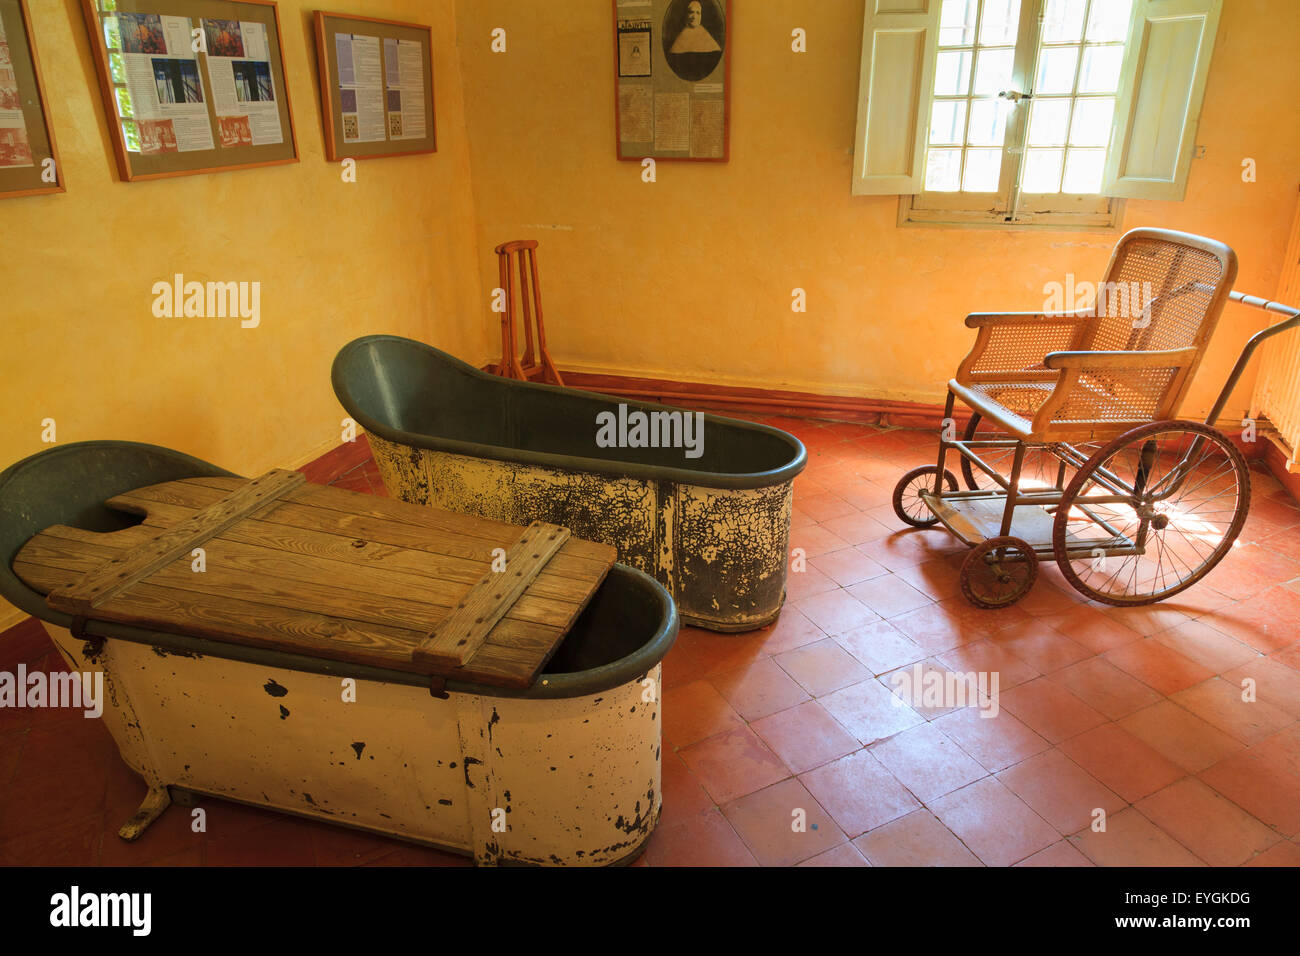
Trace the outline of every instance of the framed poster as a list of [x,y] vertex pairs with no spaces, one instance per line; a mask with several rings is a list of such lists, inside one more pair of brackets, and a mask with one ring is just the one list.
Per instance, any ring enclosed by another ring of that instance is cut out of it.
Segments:
[[0,0],[0,198],[45,194],[66,191],[48,113],[26,0]]
[[430,27],[417,24],[316,11],[314,17],[327,160],[336,161],[345,158],[371,158],[436,152],[434,101]]
[[616,147],[619,160],[677,160],[725,162],[729,159],[731,0],[613,0],[615,21],[616,107]]
[[298,162],[298,155],[286,80],[277,6],[269,0],[81,0],[120,174],[126,182]]

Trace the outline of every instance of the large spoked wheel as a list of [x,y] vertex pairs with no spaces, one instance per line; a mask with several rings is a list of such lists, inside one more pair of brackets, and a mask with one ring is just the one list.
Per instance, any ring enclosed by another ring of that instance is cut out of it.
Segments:
[[1005,608],[1021,599],[1032,587],[1038,577],[1038,561],[1035,553],[1028,543],[1014,536],[997,536],[985,540],[973,548],[964,559],[960,572],[960,584],[963,595],[974,605],[988,609]]
[[1212,427],[1197,423],[1166,421],[1140,426],[1118,437],[1095,453],[1074,477],[1064,492],[1053,526],[1053,544],[1056,560],[1063,574],[1078,591],[1095,600],[1112,605],[1145,605],[1168,598],[1198,582],[1226,555],[1243,526],[1249,506],[1250,480],[1245,460],[1230,440]]
[[[1055,488],[1062,483],[1060,469],[1061,461],[1048,445],[1028,445],[1026,449],[1019,484],[1022,490]],[[1012,436],[984,420],[980,413],[973,411],[963,431],[962,441],[1010,439]],[[998,474],[1009,480],[1014,458],[1014,448],[974,448],[975,453]],[[992,479],[963,455],[959,455],[961,473],[968,490],[985,490],[998,487]],[[1083,444],[1074,446],[1086,456],[1099,446]],[[1069,465],[1064,480],[1069,478]]]
[[[920,497],[920,492],[934,490],[937,465],[919,467],[904,474],[895,487],[892,500],[895,513],[904,522],[915,527],[930,527],[937,523],[938,519]],[[956,491],[958,487],[955,477],[951,472],[945,469],[944,474],[944,482],[948,491]]]

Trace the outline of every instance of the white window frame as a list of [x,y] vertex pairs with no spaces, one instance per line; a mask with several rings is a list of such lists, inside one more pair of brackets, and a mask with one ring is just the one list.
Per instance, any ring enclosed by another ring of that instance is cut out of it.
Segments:
[[[899,195],[899,224],[954,224],[1008,228],[1043,226],[1112,229],[1122,218],[1124,198],[1180,200],[1184,193],[1222,0],[1134,0],[1107,154],[1102,194],[1015,195],[1021,162],[1007,162],[1007,143],[1023,143],[1029,111],[1022,100],[1008,117],[999,193],[924,193],[924,172],[942,0],[866,0],[853,185],[854,195]],[[1036,64],[1045,0],[1023,0],[1014,73],[1014,89],[1027,93]],[[1006,214],[1013,206],[1018,210],[1013,220]]]

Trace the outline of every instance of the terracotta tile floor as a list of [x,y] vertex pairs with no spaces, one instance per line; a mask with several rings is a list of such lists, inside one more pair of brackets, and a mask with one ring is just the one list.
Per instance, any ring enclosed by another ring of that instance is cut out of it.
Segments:
[[[1263,469],[1254,471],[1254,511],[1233,553],[1199,586],[1154,608],[1120,609],[1087,603],[1070,590],[1055,567],[1043,566],[1035,592],[1010,609],[990,613],[971,607],[958,594],[957,567],[965,550],[942,530],[901,530],[889,502],[900,473],[934,459],[931,433],[767,417],[806,441],[810,466],[796,481],[791,546],[805,549],[807,570],[790,575],[788,605],[775,625],[746,635],[722,635],[685,627],[664,663],[663,817],[638,865],[952,865],[1300,865],[1300,509]],[[208,800],[208,834],[191,834],[185,814],[169,813],[136,844],[123,844],[113,831],[135,810],[144,786],[124,767],[101,723],[54,711],[0,710],[0,864],[122,864],[465,865],[462,858],[268,812]],[[998,671],[1001,680],[998,716],[987,720],[974,708],[896,706],[888,675],[917,665],[928,671]],[[0,637],[0,668],[62,664],[30,620]],[[372,461],[332,482],[340,488],[384,494]],[[1255,681],[1256,702],[1241,702],[1242,681]],[[1105,832],[1092,829],[1099,810],[1105,813]]]

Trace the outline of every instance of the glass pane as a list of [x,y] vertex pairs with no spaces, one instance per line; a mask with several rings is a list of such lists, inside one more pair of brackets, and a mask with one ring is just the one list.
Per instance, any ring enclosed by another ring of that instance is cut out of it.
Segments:
[[978,95],[995,95],[1010,88],[1014,61],[1014,50],[981,50],[976,61],[974,92]]
[[1079,92],[1109,93],[1117,90],[1121,71],[1124,51],[1122,46],[1106,46],[1104,47],[1085,47],[1079,81]]
[[1063,151],[1058,149],[1033,149],[1027,150],[1022,183],[1022,193],[1055,193],[1059,191]]
[[1070,133],[1069,143],[1073,146],[1095,146],[1104,147],[1108,144],[1114,107],[1114,99],[1110,97],[1102,98],[1081,98],[1076,101]]
[[1101,188],[1105,154],[1105,149],[1069,149],[1067,153],[1062,191],[1069,193],[1098,193]]
[[130,152],[140,152],[141,150],[137,126],[135,122],[131,120],[122,120],[122,127],[126,150]]
[[1132,0],[1093,0],[1089,13],[1086,37],[1090,42],[1121,41],[1126,39],[1131,10]]
[[929,140],[929,144],[962,145],[966,110],[966,100],[938,100],[933,103]]
[[1028,134],[1028,145],[1032,147],[1051,146],[1063,146],[1066,142],[1067,129],[1070,121],[1070,100],[1065,98],[1043,99],[1035,98],[1032,102],[1031,116]]
[[927,164],[925,184],[925,191],[955,192],[959,190],[961,149],[929,149],[927,156]]
[[1043,28],[1043,39],[1045,43],[1064,42],[1077,42],[1081,39],[1087,5],[1086,0],[1049,0],[1045,13]]
[[999,185],[999,176],[1002,154],[1000,149],[968,149],[965,170],[962,183],[962,190],[966,192],[996,192]]
[[1060,48],[1044,48],[1041,53],[1037,82],[1034,90],[1035,94],[1068,93],[1073,91],[1075,69],[1078,56],[1078,47],[1062,47]]
[[976,17],[977,0],[944,0],[941,11],[939,42],[940,46],[969,45],[973,43]]
[[985,0],[983,15],[981,20],[979,41],[981,45],[1015,44],[1019,25],[1019,16],[1020,0]]
[[978,146],[1002,146],[1004,139],[1006,121],[1010,104],[1003,99],[975,100],[971,105],[969,127],[966,140],[968,144]]
[[937,56],[936,67],[935,88],[934,92],[936,96],[951,95],[967,95],[969,87],[972,53],[968,51],[940,51]]

